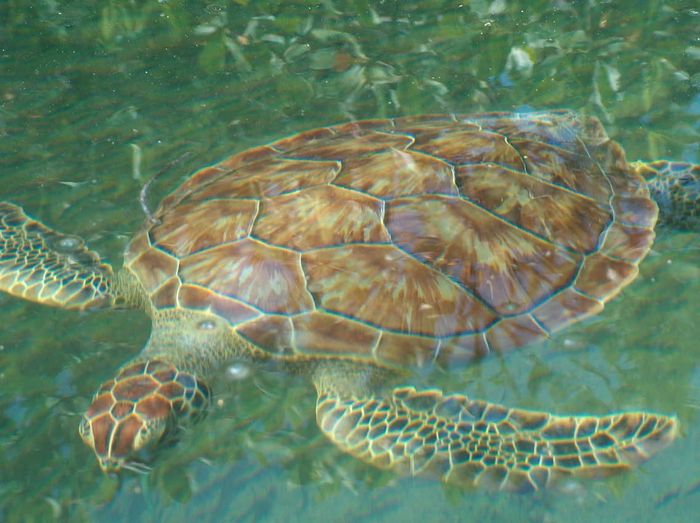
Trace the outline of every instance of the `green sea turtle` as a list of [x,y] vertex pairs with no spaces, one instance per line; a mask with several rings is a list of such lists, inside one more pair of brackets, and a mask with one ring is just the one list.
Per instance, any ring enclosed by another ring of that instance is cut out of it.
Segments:
[[56,232],[9,203],[0,204],[0,289],[18,297],[70,309],[128,306],[143,309],[154,323],[147,346],[99,388],[78,429],[84,441],[92,447],[104,472],[133,467],[142,448],[154,446],[176,427],[199,417],[210,403],[210,376],[235,358],[276,360],[285,368],[308,375],[318,394],[316,413],[319,428],[337,447],[371,464],[410,474],[432,474],[444,480],[520,491],[540,489],[559,477],[600,475],[630,467],[667,445],[677,433],[676,418],[642,411],[600,416],[562,416],[501,406],[480,400],[402,385],[412,368],[436,364],[453,370],[492,352],[501,353],[539,339],[597,312],[638,274],[638,265],[651,248],[660,207],[662,221],[686,228],[700,228],[700,166],[674,162],[628,163],[620,146],[608,138],[598,119],[564,111],[523,114],[434,115],[356,122],[313,130],[233,155],[199,171],[168,196],[126,249],[123,268],[116,274],[77,238]]

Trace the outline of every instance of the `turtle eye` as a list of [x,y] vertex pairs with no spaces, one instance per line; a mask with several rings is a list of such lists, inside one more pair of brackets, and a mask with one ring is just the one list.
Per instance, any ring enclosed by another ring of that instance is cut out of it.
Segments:
[[197,327],[199,330],[206,331],[210,331],[216,329],[216,324],[214,321],[210,320],[202,320],[197,323]]

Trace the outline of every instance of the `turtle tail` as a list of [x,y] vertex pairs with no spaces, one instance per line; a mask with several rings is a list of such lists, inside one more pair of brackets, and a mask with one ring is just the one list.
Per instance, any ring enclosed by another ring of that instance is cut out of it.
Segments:
[[459,395],[446,395],[434,390],[419,391],[411,387],[396,388],[388,398],[357,398],[330,391],[320,391],[316,410],[318,423],[323,432],[341,449],[373,465],[411,475],[433,475],[446,482],[523,492],[539,490],[567,477],[603,477],[644,461],[670,443],[677,433],[677,420],[673,417],[641,412],[630,412],[599,417],[589,416],[556,416],[545,413],[508,408]]
[[112,286],[113,279],[111,267],[101,262],[98,255],[86,247],[82,239],[57,232],[27,216],[21,208],[8,202],[0,202],[0,290],[18,297],[48,305],[74,309],[80,309],[110,306],[115,302]]
[[651,195],[657,203],[659,207],[661,222],[680,229],[695,230],[700,229],[700,165],[682,162],[674,162],[662,160],[648,163],[640,162],[633,164],[639,174],[643,176],[648,183]]

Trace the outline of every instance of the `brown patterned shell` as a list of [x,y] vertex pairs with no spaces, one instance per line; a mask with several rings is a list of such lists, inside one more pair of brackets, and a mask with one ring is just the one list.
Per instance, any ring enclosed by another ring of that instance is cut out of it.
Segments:
[[142,282],[156,308],[208,309],[225,318],[240,335],[267,352],[291,356],[348,357],[385,364],[414,365],[433,360],[443,363],[465,362],[492,351],[502,351],[536,340],[602,309],[604,304],[637,275],[639,263],[651,247],[657,210],[642,179],[630,168],[619,145],[609,139],[598,121],[563,111],[522,115],[500,114],[422,116],[359,122],[314,130],[243,152],[200,170],[161,203],[158,213],[161,223],[136,236],[127,250],[126,265]]

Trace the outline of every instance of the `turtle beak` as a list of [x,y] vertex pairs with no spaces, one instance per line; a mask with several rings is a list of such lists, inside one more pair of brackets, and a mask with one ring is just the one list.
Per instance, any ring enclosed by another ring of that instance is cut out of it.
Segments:
[[91,419],[84,415],[79,427],[79,432],[84,442],[94,450],[100,469],[106,473],[114,473],[126,469],[137,469],[141,472],[146,466],[133,460],[134,456],[143,449],[151,447],[155,442],[159,441],[166,431],[167,425],[167,419],[153,420],[149,423],[135,415],[119,420],[104,415]]
[[122,469],[124,461],[123,459],[116,459],[109,456],[104,457],[98,457],[98,463],[101,470],[105,473],[117,473]]

